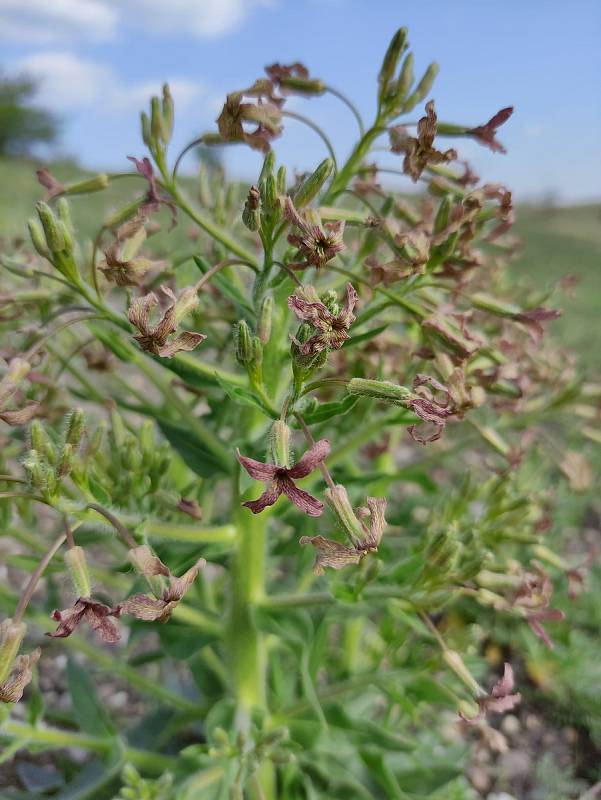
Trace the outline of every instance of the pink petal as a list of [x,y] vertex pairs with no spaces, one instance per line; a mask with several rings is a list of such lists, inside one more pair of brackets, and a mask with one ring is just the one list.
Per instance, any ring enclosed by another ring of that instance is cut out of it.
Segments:
[[514,687],[514,677],[513,670],[510,664],[506,662],[504,665],[504,673],[501,679],[495,683],[490,694],[496,698],[504,697],[510,694]]
[[279,480],[279,485],[281,489],[292,502],[304,513],[310,516],[320,516],[325,505],[308,493],[296,486],[290,478],[284,477]]
[[244,468],[250,476],[256,480],[267,482],[273,479],[278,469],[277,465],[263,463],[249,457],[243,456],[237,448],[236,450],[236,456],[239,462]]
[[253,501],[245,501],[242,505],[250,509],[255,514],[262,512],[265,508],[274,504],[281,494],[283,489],[280,485],[280,481],[273,481],[258,499]]
[[347,283],[346,287],[347,297],[346,303],[338,317],[338,319],[347,329],[356,320],[353,312],[358,300],[358,295],[351,283]]
[[310,303],[300,298],[295,295],[291,295],[288,299],[288,306],[296,315],[299,319],[307,322],[319,330],[324,331],[328,330],[334,322],[335,318],[323,303]]
[[331,448],[329,440],[325,439],[321,439],[314,444],[312,446],[293,467],[287,470],[287,474],[290,478],[297,479],[305,477],[311,473],[329,454]]

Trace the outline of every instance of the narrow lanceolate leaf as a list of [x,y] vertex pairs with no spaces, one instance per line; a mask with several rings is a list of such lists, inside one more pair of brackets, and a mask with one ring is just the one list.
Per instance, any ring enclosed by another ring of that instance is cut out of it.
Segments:
[[343,400],[322,403],[318,405],[316,409],[303,413],[303,419],[307,425],[311,425],[323,422],[334,417],[343,415],[349,412],[355,405],[358,400],[358,396],[347,395]]
[[198,475],[208,478],[218,475],[228,474],[224,464],[211,453],[195,436],[188,428],[164,419],[157,419],[157,423],[162,433],[190,469]]
[[230,399],[238,404],[250,406],[260,409],[265,414],[274,419],[278,419],[278,414],[273,409],[269,408],[266,404],[256,393],[249,389],[233,385],[225,379],[216,374],[216,379],[219,385]]
[[[211,278],[211,283],[218,288],[221,293],[236,306],[238,310],[250,315],[252,319],[255,315],[255,310],[241,291],[235,285],[231,280],[224,275],[222,270]],[[210,265],[201,256],[194,256],[193,259],[196,265],[203,275],[210,269]]]
[[358,345],[366,341],[373,339],[388,328],[388,324],[386,324],[349,338],[342,346],[344,350]]

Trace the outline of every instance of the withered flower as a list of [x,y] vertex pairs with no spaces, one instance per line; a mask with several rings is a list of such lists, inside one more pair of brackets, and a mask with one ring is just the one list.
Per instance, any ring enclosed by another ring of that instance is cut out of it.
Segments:
[[366,259],[365,264],[370,268],[375,284],[382,283],[387,286],[400,280],[418,274],[423,274],[430,255],[432,241],[426,232],[417,228],[407,233],[395,235],[394,241],[399,252],[395,258],[385,263],[379,263],[376,257],[371,256]]
[[179,511],[188,515],[195,519],[199,520],[202,519],[202,508],[196,500],[184,498],[182,497],[178,502],[176,507]]
[[483,125],[469,129],[467,132],[483,145],[490,148],[494,152],[507,153],[505,148],[496,138],[497,129],[504,124],[509,119],[513,113],[513,107],[506,107],[497,112],[491,119]]
[[[411,425],[407,428],[410,435],[417,443],[426,444],[438,440],[441,436],[449,417],[457,414],[449,390],[433,377],[422,374],[417,374],[413,381],[414,396],[407,400],[407,404],[422,421],[434,424],[434,431],[427,435],[423,435],[418,432],[422,426]],[[439,393],[442,397],[437,397],[435,393]]]
[[332,313],[319,299],[313,287],[304,287],[288,298],[288,306],[300,320],[308,323],[318,332],[306,341],[301,343],[294,340],[303,356],[314,355],[326,349],[340,349],[349,338],[348,329],[355,320],[353,312],[358,299],[358,295],[351,283],[347,283],[346,288],[347,300],[341,311],[337,314]]
[[32,677],[32,668],[38,661],[41,655],[41,648],[37,648],[29,654],[19,655],[15,660],[11,672],[5,681],[0,684],[0,702],[5,703],[17,703],[21,698],[25,688],[31,681]]
[[10,361],[6,373],[0,382],[0,419],[11,426],[17,426],[27,424],[35,416],[38,411],[40,403],[33,401],[19,409],[11,410],[6,409],[8,402],[17,392],[20,385],[30,372],[31,366],[26,360],[16,357]]
[[457,152],[453,149],[442,151],[436,150],[433,146],[437,131],[437,116],[434,110],[434,101],[429,101],[425,107],[426,115],[419,120],[417,127],[417,137],[409,136],[404,126],[398,126],[390,129],[391,150],[396,153],[405,153],[403,168],[404,172],[410,176],[416,183],[426,166],[449,162],[457,158]]
[[[154,597],[144,594],[135,594],[126,599],[119,607],[120,612],[130,615],[142,620],[166,622],[179,602],[192,585],[197,576],[199,571],[206,563],[205,559],[201,558],[179,578],[173,575],[167,566],[144,544],[130,551],[130,559],[140,574],[149,579],[149,583],[153,588]],[[160,579],[155,589],[153,579]],[[166,584],[161,578],[166,578]]]
[[139,210],[140,215],[147,216],[160,210],[161,205],[165,205],[169,210],[171,214],[171,228],[175,227],[177,220],[177,210],[175,205],[166,194],[160,191],[150,158],[146,157],[140,160],[131,156],[126,157],[135,164],[136,169],[148,182],[148,191],[144,202],[140,205]]
[[118,627],[110,617],[118,618],[120,611],[119,607],[111,608],[88,597],[79,597],[73,605],[61,611],[55,610],[51,617],[60,624],[55,631],[46,633],[50,638],[64,638],[70,636],[81,623],[85,620],[104,642],[111,644],[120,640],[120,633]]
[[553,649],[553,642],[543,626],[543,622],[554,621],[561,621],[566,617],[561,610],[549,608],[554,588],[549,576],[537,562],[535,565],[536,573],[528,572],[514,597],[514,605],[525,610],[525,617],[533,633],[544,642],[549,649]]
[[556,319],[560,317],[563,312],[559,309],[548,309],[541,307],[521,312],[514,315],[513,319],[524,325],[531,334],[533,338],[537,341],[544,335],[544,329],[542,323]]
[[284,95],[295,93],[303,95],[319,95],[326,91],[326,85],[321,79],[312,79],[307,68],[301,62],[295,62],[287,65],[276,63],[265,67],[265,71],[272,83],[277,86],[281,93]]
[[[265,153],[269,151],[271,141],[282,133],[280,105],[284,101],[273,94],[273,86],[270,80],[259,80],[247,89],[231,93],[227,95],[225,103],[217,121],[220,137],[225,142],[240,142],[248,144],[252,149],[260,150]],[[244,126],[246,124],[256,124],[256,128],[248,133]],[[244,102],[244,97],[257,97],[257,103]]]
[[476,701],[479,709],[475,717],[469,718],[460,712],[461,718],[468,723],[472,724],[483,718],[488,712],[497,713],[503,713],[513,709],[521,700],[521,693],[513,693],[514,685],[514,676],[512,667],[509,663],[505,663],[503,676],[495,683],[489,694],[478,697]]
[[116,231],[114,242],[104,251],[104,258],[99,267],[107,279],[114,282],[119,286],[138,286],[153,264],[151,260],[137,254],[146,238],[145,221],[144,216],[138,216],[132,220],[127,222]]
[[345,249],[343,241],[344,221],[339,221],[323,224],[319,215],[314,209],[306,209],[304,218],[296,209],[291,199],[286,197],[284,205],[284,214],[287,220],[300,230],[300,234],[288,234],[288,242],[297,247],[300,255],[305,259],[301,262],[290,264],[292,268],[302,269],[308,266],[322,267],[339,253]]
[[47,202],[51,199],[64,193],[66,187],[59,181],[46,169],[44,168],[36,170],[36,174],[38,181],[43,187],[47,189],[47,193],[44,197],[44,201]]
[[196,307],[198,300],[195,287],[189,287],[183,290],[178,299],[167,286],[161,286],[162,292],[173,301],[156,325],[151,325],[149,321],[149,313],[159,302],[156,294],[152,292],[133,301],[130,307],[128,316],[130,321],[140,333],[134,336],[142,350],[164,358],[170,358],[178,352],[194,350],[206,337],[204,334],[187,331],[183,331],[174,337],[170,338],[177,329],[180,322],[186,315]]
[[[357,510],[356,519],[360,526],[361,535],[351,547],[319,535],[312,537],[304,536],[298,541],[302,545],[311,544],[317,551],[313,570],[316,575],[322,575],[326,567],[338,570],[343,568],[349,564],[358,564],[369,553],[377,552],[386,523],[385,518],[385,513],[387,502],[385,498],[379,498],[367,497],[367,508],[362,507]],[[336,489],[340,500],[340,490],[342,490],[342,497],[344,505],[348,505],[351,512],[346,492],[343,487],[337,485]],[[334,507],[334,499],[330,491],[330,501]],[[369,526],[364,522],[369,517]],[[356,534],[351,538],[356,539]]]
[[259,513],[276,502],[282,493],[302,511],[310,516],[320,516],[323,510],[323,504],[310,494],[297,487],[294,481],[306,477],[324,461],[330,451],[330,443],[326,438],[318,441],[307,450],[300,460],[291,467],[287,467],[280,465],[263,463],[242,455],[238,449],[236,455],[239,462],[253,479],[261,481],[267,484],[266,489],[257,500],[244,502],[243,505],[248,508],[255,514]]

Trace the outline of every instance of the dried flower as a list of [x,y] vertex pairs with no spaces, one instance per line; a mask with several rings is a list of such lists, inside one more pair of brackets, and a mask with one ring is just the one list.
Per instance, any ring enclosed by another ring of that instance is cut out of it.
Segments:
[[47,189],[47,193],[44,197],[44,201],[47,202],[51,199],[64,193],[65,189],[64,185],[53,176],[46,168],[36,170],[36,174],[38,181],[43,187]]
[[417,138],[409,136],[404,126],[398,126],[390,129],[391,148],[394,153],[405,152],[403,167],[404,172],[410,176],[415,183],[427,166],[448,162],[458,158],[455,149],[449,149],[443,152],[435,149],[433,145],[437,130],[437,116],[434,110],[434,101],[429,101],[426,105],[426,115],[419,120],[417,128]]
[[[353,312],[358,298],[357,293],[351,283],[347,283],[346,288],[347,299],[345,305],[338,314],[333,314],[318,298],[312,286],[297,290],[296,294],[288,297],[288,306],[296,315],[299,319],[310,324],[318,332],[303,343],[293,340],[298,347],[302,355],[314,355],[326,349],[340,349],[349,338],[348,329],[355,319]],[[302,298],[301,293],[309,296],[314,295],[317,301],[312,301]]]
[[549,621],[562,621],[565,617],[564,613],[558,609],[549,608],[553,592],[553,585],[548,574],[536,563],[536,573],[529,572],[525,574],[524,579],[514,597],[514,605],[525,610],[525,617],[531,629],[537,637],[541,639],[549,649],[553,649],[553,643],[542,623]]
[[153,264],[150,259],[136,255],[146,238],[146,231],[144,225],[146,219],[142,216],[137,216],[120,227],[116,232],[114,241],[104,252],[104,258],[99,267],[107,279],[114,282],[119,286],[138,286]]
[[134,336],[142,350],[164,358],[170,358],[178,352],[193,350],[207,337],[203,334],[187,331],[182,332],[170,339],[171,335],[177,330],[180,320],[196,307],[198,300],[195,288],[191,287],[184,289],[178,299],[169,287],[161,286],[162,292],[172,300],[172,304],[166,310],[158,323],[153,326],[149,323],[149,313],[158,303],[158,297],[152,292],[135,300],[130,307],[128,316],[130,321],[140,333]]
[[170,200],[168,196],[161,192],[158,185],[150,159],[147,156],[140,160],[131,156],[126,157],[135,164],[136,169],[148,182],[149,188],[144,203],[140,204],[139,211],[140,215],[147,216],[160,210],[161,205],[165,205],[169,208],[171,215],[171,228],[175,227],[177,220],[176,214],[177,210],[175,204]]
[[8,410],[6,406],[8,402],[16,393],[20,385],[30,372],[31,366],[26,360],[16,357],[11,360],[6,373],[0,382],[0,419],[9,425],[14,426],[27,424],[37,414],[39,407],[39,402],[30,402],[20,409],[12,410]]
[[308,69],[301,62],[295,62],[288,65],[283,65],[276,63],[265,67],[265,71],[272,83],[276,85],[283,94],[297,93],[303,95],[316,95],[323,94],[326,89],[325,83],[319,79],[314,79],[310,78]]
[[29,654],[19,655],[15,660],[12,669],[7,679],[0,683],[0,702],[5,703],[17,703],[21,698],[25,688],[31,681],[32,677],[32,668],[38,661],[41,655],[41,649],[37,648]]
[[267,488],[257,500],[244,502],[243,505],[248,508],[255,514],[259,513],[276,502],[282,493],[301,510],[311,516],[320,516],[323,510],[323,504],[311,495],[297,487],[294,481],[306,477],[324,461],[330,451],[330,443],[326,438],[318,441],[307,450],[300,460],[291,467],[280,465],[263,463],[242,455],[238,449],[236,453],[237,459],[251,477],[267,484]]
[[[447,419],[456,413],[449,390],[433,377],[418,373],[414,378],[413,387],[415,394],[408,402],[409,407],[425,422],[434,424],[434,431],[425,437],[418,433],[419,428],[414,425],[409,426],[408,431],[411,437],[417,442],[424,444],[436,441],[442,435]],[[441,399],[437,398],[434,392],[438,392],[442,395]]]
[[513,709],[521,700],[521,693],[512,693],[514,688],[514,676],[512,667],[509,663],[505,663],[503,676],[495,683],[490,693],[479,697],[476,700],[479,710],[475,717],[469,718],[460,712],[461,718],[468,723],[472,724],[481,719],[489,712],[496,713],[503,713]]
[[483,125],[470,129],[466,132],[471,135],[484,146],[488,147],[494,152],[506,153],[506,149],[496,138],[497,129],[507,121],[513,113],[513,107],[506,107],[497,112],[491,119]]
[[290,198],[286,197],[284,208],[284,214],[287,220],[300,230],[301,234],[289,234],[288,241],[298,248],[300,255],[304,258],[303,262],[290,264],[289,267],[301,269],[311,265],[319,268],[323,266],[345,248],[343,241],[344,221],[338,221],[322,225],[321,219],[316,211],[312,209],[307,210],[304,214],[311,219],[306,219],[299,214]]
[[[165,622],[169,619],[175,608],[185,594],[192,585],[197,576],[199,571],[206,563],[205,559],[201,558],[179,578],[173,575],[169,569],[151,550],[147,545],[142,545],[130,551],[129,556],[131,561],[139,573],[148,579],[155,593],[155,598],[145,594],[135,594],[126,599],[119,607],[119,611],[143,620]],[[152,578],[167,578],[168,585],[163,588],[163,584],[160,580],[155,592]]]
[[[228,94],[222,110],[217,120],[217,124],[222,141],[227,142],[242,142],[247,144],[253,149],[259,150],[265,153],[269,151],[271,141],[282,133],[280,105],[284,101],[273,94],[273,86],[270,80],[259,80],[247,89]],[[256,124],[256,128],[248,133],[244,127],[245,123]],[[244,102],[245,97],[257,97],[257,103]]]
[[118,627],[110,617],[119,617],[120,607],[111,608],[88,597],[79,597],[73,605],[61,611],[55,610],[52,615],[53,619],[59,623],[56,631],[46,633],[47,636],[54,638],[64,638],[70,636],[81,623],[86,621],[104,642],[111,644],[120,640],[120,633]]
[[[362,507],[357,510],[356,520],[360,526],[361,536],[351,547],[321,536],[308,537],[304,536],[298,541],[302,545],[311,544],[317,551],[313,570],[316,575],[322,575],[326,566],[338,570],[350,564],[358,564],[369,553],[377,552],[383,533],[386,522],[385,513],[387,502],[385,498],[377,498],[367,497],[367,508]],[[343,510],[347,511],[346,506],[350,508],[344,487],[338,485],[335,492],[327,490],[329,499],[335,511],[339,506],[342,499]],[[352,540],[357,536],[356,532],[350,533],[347,525],[344,525]],[[369,527],[364,523],[369,517]]]

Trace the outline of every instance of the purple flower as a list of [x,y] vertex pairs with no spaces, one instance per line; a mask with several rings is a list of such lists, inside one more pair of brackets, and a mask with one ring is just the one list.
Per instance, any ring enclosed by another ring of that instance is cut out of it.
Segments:
[[251,477],[266,484],[266,489],[257,500],[242,503],[255,514],[259,513],[276,502],[281,494],[285,494],[299,509],[310,516],[320,516],[323,510],[323,504],[311,495],[297,487],[294,481],[306,477],[323,462],[330,452],[330,442],[326,439],[322,439],[313,444],[310,449],[306,451],[302,458],[291,467],[263,463],[242,455],[238,449],[236,453],[237,459]]
[[[311,302],[295,294],[288,298],[288,306],[296,315],[299,319],[311,325],[318,332],[303,343],[295,341],[301,354],[307,356],[312,356],[326,349],[340,349],[344,343],[349,338],[348,329],[355,320],[353,312],[357,302],[358,296],[352,284],[347,283],[346,288],[347,298],[344,307],[338,314],[334,314],[319,300]],[[298,291],[311,298],[311,294],[317,296],[312,286]]]
[[313,217],[310,221],[299,214],[290,198],[286,197],[284,205],[284,217],[300,230],[300,234],[289,234],[288,241],[298,248],[299,253],[305,260],[288,266],[295,268],[302,269],[308,266],[322,267],[339,253],[345,249],[343,241],[344,221],[338,221],[322,225],[321,219],[316,211],[310,208],[307,213]]
[[86,621],[95,632],[107,643],[116,643],[120,638],[120,632],[114,621],[109,617],[119,617],[120,608],[111,608],[88,597],[80,597],[73,605],[62,611],[56,610],[52,613],[52,618],[59,623],[56,631],[45,634],[53,638],[64,638],[70,636],[81,623]]
[[405,156],[403,164],[403,171],[411,177],[414,182],[418,180],[425,168],[432,164],[434,165],[451,161],[457,158],[457,152],[453,149],[449,149],[443,152],[436,149],[433,146],[437,131],[437,116],[434,110],[434,101],[429,101],[425,107],[426,115],[419,120],[417,127],[417,137],[409,136],[404,126],[398,126],[390,130],[391,148],[394,153],[404,152]]
[[469,129],[468,132],[482,144],[488,147],[494,152],[506,153],[506,149],[496,138],[497,129],[507,121],[513,113],[513,107],[506,107],[497,112],[490,120],[483,125]]
[[546,572],[539,566],[535,564],[537,573],[526,573],[522,584],[515,595],[514,604],[526,610],[525,617],[533,633],[544,642],[549,649],[553,649],[554,645],[542,623],[550,621],[561,621],[566,617],[561,610],[549,608],[554,588],[551,580]]
[[479,710],[476,716],[472,718],[468,718],[460,712],[461,718],[465,721],[472,724],[481,719],[489,712],[498,713],[503,713],[513,709],[521,700],[521,693],[512,693],[514,688],[514,676],[512,666],[508,663],[504,663],[504,675],[494,685],[489,695],[480,696],[477,700]]
[[162,286],[162,292],[172,300],[172,304],[165,312],[159,322],[155,325],[151,325],[149,318],[150,311],[158,304],[158,297],[152,292],[135,300],[130,307],[128,316],[130,321],[139,332],[134,337],[139,344],[142,350],[164,358],[170,358],[178,352],[194,350],[206,337],[204,334],[187,331],[183,331],[174,337],[170,338],[177,329],[179,323],[184,316],[196,307],[198,300],[195,287],[184,289],[178,299],[168,287]]
[[134,163],[137,171],[148,181],[149,187],[146,199],[139,209],[139,213],[143,216],[147,216],[152,213],[159,211],[161,204],[166,206],[170,209],[172,220],[171,225],[172,229],[176,224],[176,205],[166,195],[160,192],[151,162],[149,158],[145,157],[141,160],[131,156],[126,157]]
[[[429,435],[425,436],[418,433],[418,426],[412,425],[407,428],[411,437],[417,442],[425,444],[438,440],[442,434],[448,418],[456,414],[449,390],[434,378],[423,374],[419,374],[414,377],[413,386],[415,393],[412,398],[408,400],[408,405],[423,422],[434,424],[434,430]],[[435,391],[442,395],[440,399],[436,397]]]

